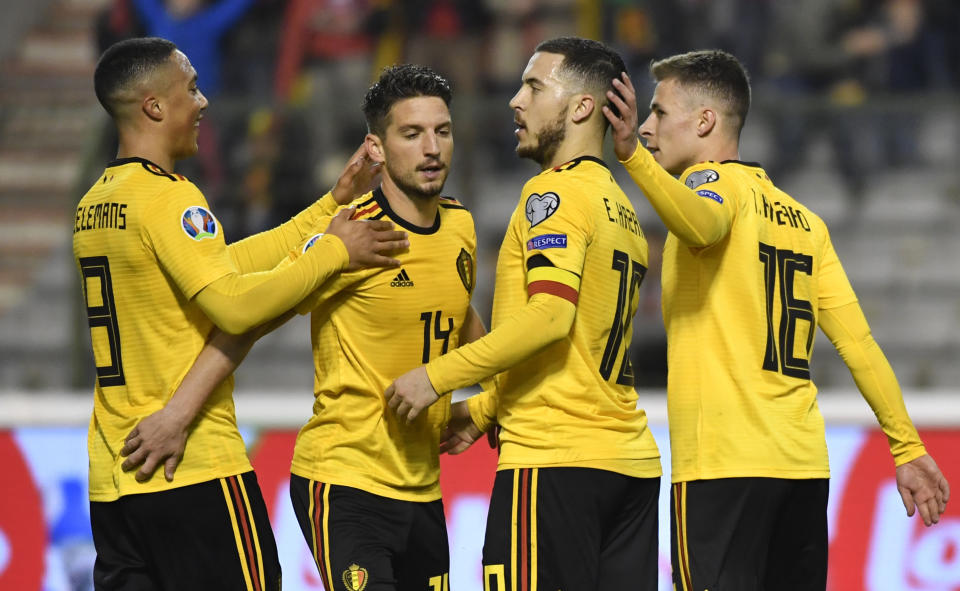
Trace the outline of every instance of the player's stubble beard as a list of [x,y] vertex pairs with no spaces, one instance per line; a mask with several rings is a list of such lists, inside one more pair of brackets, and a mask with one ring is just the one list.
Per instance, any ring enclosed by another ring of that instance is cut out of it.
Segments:
[[400,173],[400,171],[392,170],[388,159],[385,163],[386,167],[386,171],[397,187],[407,196],[412,199],[428,200],[436,197],[441,194],[449,170],[448,165],[444,164],[443,175],[435,189],[424,190],[413,180],[418,172],[416,169],[410,174],[405,175]]
[[544,167],[552,160],[565,137],[565,122],[568,108],[564,107],[563,111],[552,121],[546,124],[536,135],[536,143],[532,145],[518,145],[516,149],[518,157],[531,159]]

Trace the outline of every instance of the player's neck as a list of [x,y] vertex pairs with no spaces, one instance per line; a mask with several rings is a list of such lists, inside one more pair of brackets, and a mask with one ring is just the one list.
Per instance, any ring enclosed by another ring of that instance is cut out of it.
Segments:
[[120,130],[118,144],[117,159],[137,157],[148,160],[168,172],[172,172],[175,164],[175,159],[155,141],[138,134],[126,134]]
[[381,184],[384,195],[393,211],[404,220],[416,226],[431,227],[435,222],[439,205],[439,195],[431,197],[410,196],[394,184],[389,177],[385,175]]
[[691,166],[699,163],[708,161],[721,162],[740,159],[738,143],[733,141],[725,141],[709,145],[697,155],[696,161],[689,164]]
[[579,137],[575,135],[569,136],[563,140],[552,158],[547,162],[542,163],[543,170],[553,168],[580,157],[589,156],[602,159],[602,136],[598,138],[593,134],[585,134]]

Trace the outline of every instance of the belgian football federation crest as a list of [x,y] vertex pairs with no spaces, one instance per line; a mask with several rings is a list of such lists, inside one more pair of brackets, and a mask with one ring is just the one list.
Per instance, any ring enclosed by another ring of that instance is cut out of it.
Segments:
[[343,572],[342,579],[345,586],[348,591],[363,591],[368,583],[368,571],[356,564],[352,564]]
[[528,198],[525,205],[525,210],[526,216],[532,227],[537,225],[555,213],[559,206],[560,202],[559,196],[555,193],[551,192],[541,194],[533,193]]
[[468,292],[472,294],[475,280],[475,267],[473,259],[469,253],[465,249],[461,249],[456,262],[458,274],[464,286]]
[[198,241],[209,238],[216,238],[218,231],[218,222],[211,212],[202,206],[191,206],[184,211],[181,217],[182,230],[192,239]]

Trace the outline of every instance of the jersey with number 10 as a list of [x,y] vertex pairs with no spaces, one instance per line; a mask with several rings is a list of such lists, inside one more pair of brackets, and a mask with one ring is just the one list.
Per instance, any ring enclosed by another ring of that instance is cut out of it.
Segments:
[[163,407],[201,350],[213,325],[191,298],[204,287],[233,271],[222,233],[201,192],[184,177],[168,173],[144,159],[130,158],[112,162],[76,207],[73,241],[74,254],[80,271],[97,371],[94,407],[89,430],[89,492],[91,501],[112,501],[123,495],[158,491],[238,474],[252,469],[236,424],[232,397],[233,377],[229,377],[214,390],[192,429],[174,481],[168,484],[159,469],[147,483],[136,483],[133,472],[123,472],[120,467],[124,458],[119,455],[125,437],[141,419]]
[[733,161],[700,163],[686,170],[680,178],[702,198],[714,200],[717,207],[732,207],[732,228],[719,243],[700,249],[686,247],[671,233],[666,240],[663,261],[663,311],[668,340],[668,405],[674,482],[731,477],[829,478],[823,418],[816,403],[816,389],[810,378],[810,361],[819,312],[857,301],[821,218],[775,186],[759,166]]
[[502,426],[500,468],[567,466],[603,469],[637,477],[660,477],[659,452],[638,402],[629,354],[632,333],[631,322],[639,301],[639,288],[648,264],[648,247],[633,208],[603,162],[591,157],[582,157],[534,176],[524,187],[521,200],[513,214],[499,253],[492,323],[494,329],[526,304],[530,295],[546,292],[568,299],[577,306],[575,321],[568,335],[498,376],[497,422]]

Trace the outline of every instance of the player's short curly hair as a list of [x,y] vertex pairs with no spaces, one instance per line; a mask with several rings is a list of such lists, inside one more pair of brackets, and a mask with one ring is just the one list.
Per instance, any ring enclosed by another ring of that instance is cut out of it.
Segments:
[[748,75],[744,67],[735,56],[720,50],[700,50],[676,55],[650,63],[650,73],[657,82],[674,79],[682,86],[695,89],[722,101],[733,121],[733,128],[738,135],[744,124],[751,102],[751,89]]
[[411,64],[389,66],[382,71],[378,80],[368,90],[362,102],[362,108],[367,124],[369,132],[379,136],[383,135],[389,123],[389,111],[395,103],[403,99],[424,96],[441,98],[449,107],[452,97],[452,91],[448,81],[429,67]]
[[[621,56],[608,46],[598,41],[576,37],[560,37],[541,42],[536,48],[535,52],[553,53],[564,57],[559,69],[560,74],[565,76],[567,81],[580,87],[576,90],[582,90],[594,96],[600,106],[607,105],[619,116],[616,106],[607,101],[606,90],[616,91],[612,84],[613,79],[619,79],[622,72],[626,72],[626,66]],[[606,119],[601,116],[601,120],[606,124]]]
[[116,111],[119,95],[131,85],[151,73],[157,68],[165,64],[173,52],[177,50],[177,46],[171,41],[156,37],[143,37],[123,40],[111,45],[99,58],[94,75],[94,89],[100,103],[109,114],[116,115]]

